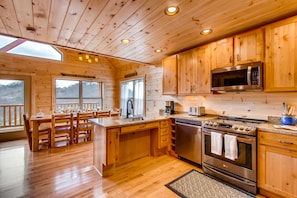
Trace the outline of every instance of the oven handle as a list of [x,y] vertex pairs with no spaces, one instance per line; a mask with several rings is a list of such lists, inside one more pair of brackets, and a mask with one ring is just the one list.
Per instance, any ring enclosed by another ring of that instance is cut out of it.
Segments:
[[[252,182],[244,179],[241,180],[236,178],[230,177],[227,178],[233,180],[237,182],[241,182],[247,185],[251,186],[255,186],[255,183]],[[206,165],[206,167],[204,164],[204,168],[206,168],[213,172],[215,172],[215,173],[224,177],[226,177],[226,175]]]
[[[240,137],[236,135],[233,136],[236,136],[238,141],[243,143],[250,144],[254,143],[255,139],[254,141],[254,138],[246,138]],[[206,134],[209,135],[212,133],[204,131],[202,132]],[[224,135],[225,134],[229,134],[224,132],[218,132],[221,133]]]
[[191,127],[193,127],[201,130],[201,126],[194,125],[182,123],[180,122],[175,122],[176,125],[186,126]]

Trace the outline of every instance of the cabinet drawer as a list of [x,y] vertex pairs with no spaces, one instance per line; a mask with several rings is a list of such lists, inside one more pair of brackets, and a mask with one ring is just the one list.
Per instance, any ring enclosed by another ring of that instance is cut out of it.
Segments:
[[297,136],[293,136],[284,134],[275,133],[263,132],[259,132],[259,144],[261,144],[283,148],[297,151]]
[[162,128],[158,130],[160,131],[160,136],[167,135],[168,135],[168,128]]
[[122,127],[121,130],[121,134],[128,133],[136,132],[137,131],[141,131],[154,128],[158,128],[159,127],[159,123],[157,122],[153,122],[151,123],[144,123],[130,126]]
[[160,128],[167,128],[169,125],[169,121],[165,120],[166,121],[160,121]]
[[163,135],[165,136],[161,136],[160,139],[160,148],[162,148],[168,145],[169,139],[167,135]]

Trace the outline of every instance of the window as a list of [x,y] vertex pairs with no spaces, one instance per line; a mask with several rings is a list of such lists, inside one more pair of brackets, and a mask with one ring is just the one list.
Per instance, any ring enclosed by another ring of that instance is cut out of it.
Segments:
[[30,115],[30,98],[31,94],[30,87],[31,78],[28,76],[8,75],[4,75],[0,74],[0,128],[0,132],[11,132],[19,130],[23,130],[23,121],[22,114],[27,111]]
[[0,50],[6,52],[6,53],[22,55],[34,57],[42,58],[61,61],[62,59],[62,53],[52,46],[47,44],[40,43],[31,41],[27,41],[22,39],[17,39],[12,37],[4,36],[0,35]]
[[132,101],[133,105],[132,111],[132,116],[143,116],[145,107],[144,106],[144,81],[143,77],[138,79],[130,80],[121,82],[121,109],[123,110],[122,115],[126,117],[131,116],[131,115],[129,115],[127,107],[131,107],[128,103],[129,100]]
[[88,81],[74,80],[56,79],[56,88],[55,92],[56,96],[56,112],[62,112],[74,110],[76,111],[81,110],[92,110],[103,109],[103,90],[104,85],[102,82]]

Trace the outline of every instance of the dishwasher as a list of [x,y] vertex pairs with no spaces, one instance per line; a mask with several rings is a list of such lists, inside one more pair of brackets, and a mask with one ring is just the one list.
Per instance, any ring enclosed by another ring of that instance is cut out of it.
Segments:
[[176,154],[177,152],[179,158],[183,158],[190,161],[195,163],[201,165],[202,161],[202,138],[201,121],[176,118],[175,120],[176,128]]

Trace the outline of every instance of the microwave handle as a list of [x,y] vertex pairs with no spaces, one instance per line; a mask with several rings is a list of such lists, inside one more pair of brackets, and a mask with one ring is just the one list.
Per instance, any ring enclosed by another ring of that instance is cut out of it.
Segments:
[[248,86],[251,86],[251,68],[252,70],[251,66],[248,66],[247,73],[247,78]]

